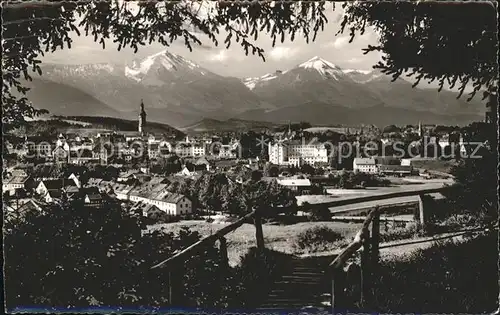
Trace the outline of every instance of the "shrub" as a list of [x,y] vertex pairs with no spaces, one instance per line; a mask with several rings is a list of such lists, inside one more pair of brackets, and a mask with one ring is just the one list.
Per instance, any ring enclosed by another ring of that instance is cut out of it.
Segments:
[[230,306],[252,308],[258,306],[262,299],[266,297],[269,289],[274,282],[285,272],[287,264],[284,262],[286,255],[267,249],[260,251],[255,247],[251,247],[248,251],[241,259],[241,263],[235,270],[234,285],[231,293],[233,297]]
[[480,236],[465,243],[437,243],[434,247],[416,252],[403,261],[383,261],[378,269],[376,286],[374,292],[379,312],[396,313],[416,312],[421,313],[488,313],[498,308],[498,235],[496,231],[487,235]]
[[338,232],[326,226],[315,226],[304,231],[298,234],[295,245],[298,249],[303,250],[307,249],[310,251],[319,251],[327,249],[329,244],[330,245],[337,242],[343,239],[342,235]]
[[381,226],[380,237],[380,242],[389,242],[399,240],[409,239],[417,237],[426,236],[427,234],[425,229],[418,223],[413,222],[403,227],[391,227],[386,230],[384,225]]
[[330,211],[329,209],[325,207],[322,207],[318,208],[316,207],[310,210],[309,217],[311,221],[330,221],[332,216]]

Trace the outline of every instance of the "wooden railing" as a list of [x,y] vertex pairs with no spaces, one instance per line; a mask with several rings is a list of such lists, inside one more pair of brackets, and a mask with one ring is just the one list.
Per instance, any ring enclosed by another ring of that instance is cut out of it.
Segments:
[[[379,264],[380,236],[380,216],[382,211],[381,207],[377,206],[368,213],[361,228],[356,235],[353,241],[343,250],[335,258],[328,267],[327,273],[331,278],[331,305],[333,310],[346,310],[346,308],[353,307],[353,297],[348,297],[346,291],[350,275],[359,274],[360,293],[359,298],[354,297],[363,308],[373,310],[372,291],[373,277]],[[428,194],[442,192],[448,189],[448,187],[409,191],[393,193],[356,198],[356,203],[367,201],[378,200],[419,195],[419,223],[423,225],[427,222],[427,215],[424,205],[424,196]],[[360,267],[356,264],[349,264],[345,269],[348,259],[353,258],[360,248]],[[342,205],[350,199],[331,202],[330,205]]]
[[177,253],[165,260],[151,267],[152,270],[161,267],[166,267],[168,271],[169,283],[169,301],[171,306],[182,306],[178,304],[182,297],[178,294],[181,290],[182,283],[181,282],[180,277],[183,273],[183,262],[207,246],[213,245],[217,241],[219,241],[219,250],[222,256],[222,260],[224,264],[228,265],[227,241],[225,235],[237,229],[245,223],[252,222],[252,218],[256,229],[256,244],[258,249],[263,250],[264,248],[264,242],[261,217],[259,211],[255,210],[235,221],[212,234],[202,239]]
[[[365,305],[369,299],[369,276],[377,266],[379,254],[380,210],[378,207],[369,213],[355,239],[348,247],[343,250],[329,266],[329,270],[332,277],[332,307],[340,307],[344,299],[345,280],[346,274],[343,268],[347,260],[362,247],[361,262],[362,289],[361,300]],[[253,223],[255,227],[256,244],[258,249],[263,250],[265,246],[262,227],[262,217],[260,211],[254,210],[236,221],[224,227],[213,234],[202,239],[150,268],[152,269],[167,267],[169,278],[169,300],[171,305],[176,306],[183,299],[179,294],[182,284],[179,278],[183,274],[182,269],[184,261],[207,246],[212,245],[219,240],[219,247],[223,262],[228,263],[226,235],[237,229],[245,223]],[[425,224],[426,217],[424,209],[424,195],[444,191],[446,187],[433,189],[425,189],[343,199],[326,203],[306,205],[310,209],[316,207],[333,207],[371,201],[418,195],[420,196],[419,203],[420,223]],[[369,228],[371,224],[371,235]]]
[[[380,209],[377,207],[370,212],[363,223],[361,228],[356,235],[354,240],[332,261],[328,267],[328,272],[331,277],[332,290],[331,293],[331,305],[334,310],[344,309],[350,306],[346,294],[347,278],[348,274],[355,273],[352,269],[344,270],[347,260],[353,257],[356,252],[362,247],[360,269],[360,273],[361,277],[360,282],[360,301],[362,306],[370,306],[370,294],[371,288],[369,287],[371,283],[370,278],[378,264],[379,256],[380,222]],[[356,268],[355,264],[348,266],[351,268]],[[370,224],[372,228],[370,234]]]

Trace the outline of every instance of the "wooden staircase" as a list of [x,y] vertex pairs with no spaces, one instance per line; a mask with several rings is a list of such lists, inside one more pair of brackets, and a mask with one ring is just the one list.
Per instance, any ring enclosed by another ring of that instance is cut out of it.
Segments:
[[268,296],[264,301],[258,311],[294,310],[321,311],[330,311],[331,283],[325,273],[326,268],[333,258],[329,257],[306,257],[308,258],[293,257],[289,262],[290,265],[286,267],[287,272],[279,279],[273,285]]

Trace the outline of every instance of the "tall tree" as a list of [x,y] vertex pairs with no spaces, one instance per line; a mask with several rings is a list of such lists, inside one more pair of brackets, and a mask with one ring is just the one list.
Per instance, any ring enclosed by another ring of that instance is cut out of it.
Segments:
[[378,45],[366,47],[365,53],[376,51],[383,53],[385,57],[374,66],[395,79],[405,73],[416,79],[415,86],[423,79],[431,82],[437,80],[441,90],[447,82],[452,87],[458,85],[461,96],[468,84],[473,84],[473,90],[470,94],[470,99],[480,90],[497,86],[498,76],[497,52],[498,48],[497,29],[497,3],[492,1],[476,2],[459,2],[447,3],[416,1],[407,2],[347,2],[342,5],[345,11],[340,32],[349,31],[352,41],[356,35],[363,34],[367,27],[373,27],[380,36]]
[[[141,235],[141,229],[137,218],[118,209],[109,207],[104,211],[89,211],[89,209],[64,205],[61,207],[55,206],[42,213],[28,213],[26,217],[6,221],[6,228],[4,236],[6,302],[8,309],[25,306],[50,307],[76,307],[103,306],[140,307],[145,305],[149,307],[165,307],[168,303],[168,277],[163,270],[151,270],[150,267],[168,257],[176,251],[187,247],[200,239],[199,233],[182,230],[177,234],[159,232]],[[214,280],[221,289],[226,284],[217,282],[225,273],[220,268],[220,255],[217,249],[209,246],[200,253],[185,262],[187,272],[183,274],[185,306],[208,306],[217,307],[221,300],[220,293],[209,289]]]

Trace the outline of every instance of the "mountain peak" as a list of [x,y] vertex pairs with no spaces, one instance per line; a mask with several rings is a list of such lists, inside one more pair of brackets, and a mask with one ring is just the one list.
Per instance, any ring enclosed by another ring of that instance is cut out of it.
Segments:
[[[141,81],[144,76],[153,69],[163,69],[171,71],[177,71],[183,68],[186,68],[190,70],[194,70],[200,68],[199,66],[191,61],[186,59],[181,56],[171,53],[166,50],[163,50],[155,54],[149,56],[139,61],[134,61],[131,67],[125,67],[125,75],[130,78],[136,81]],[[204,74],[203,72],[200,73]]]
[[300,68],[309,69],[313,69],[317,70],[320,74],[326,76],[330,76],[337,80],[338,80],[337,75],[342,73],[342,69],[338,66],[318,56],[316,56],[303,63],[298,66]]
[[341,70],[342,69],[338,66],[318,56],[314,56],[314,57],[303,63],[299,65],[299,67],[306,68],[329,68],[337,70]]

